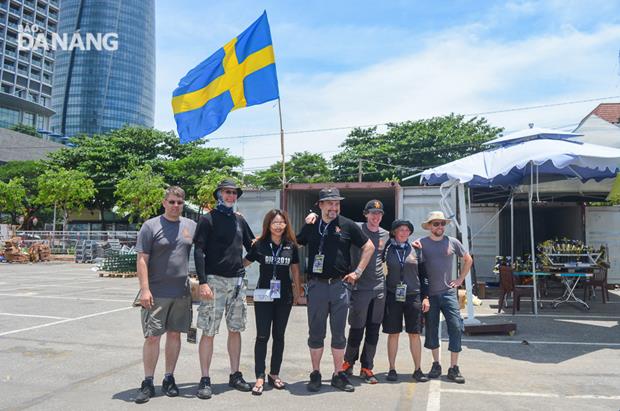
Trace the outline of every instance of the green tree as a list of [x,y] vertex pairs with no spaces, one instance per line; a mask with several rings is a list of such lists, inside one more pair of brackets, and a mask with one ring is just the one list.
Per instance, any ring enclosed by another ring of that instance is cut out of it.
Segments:
[[[482,143],[496,137],[502,129],[490,126],[484,118],[473,118],[465,121],[464,116],[452,114],[451,115],[423,120],[388,124],[388,130],[382,134],[377,132],[376,128],[354,129],[340,146],[344,149],[332,158],[333,171],[336,181],[357,181],[360,160],[362,161],[363,181],[399,180],[427,168],[449,162],[483,150]],[[404,184],[417,184],[416,180],[410,180]]]
[[25,208],[24,223],[21,228],[28,230],[32,228],[31,224],[33,216],[41,211],[41,206],[35,202],[38,192],[38,187],[37,178],[44,172],[46,168],[43,162],[30,160],[26,161],[10,161],[0,167],[0,181],[7,183],[13,179],[18,178],[23,178],[22,184],[26,191],[22,201]]
[[36,127],[30,125],[19,123],[13,125],[9,127],[9,129],[15,131],[25,134],[40,138],[42,138],[42,137],[37,131]]
[[182,187],[185,191],[188,198],[195,199],[197,194],[197,190],[203,177],[210,171],[214,169],[231,169],[234,167],[242,166],[243,162],[242,158],[230,155],[227,150],[219,148],[193,147],[186,156],[172,160],[163,163],[163,175],[168,183]]
[[157,214],[161,206],[161,202],[164,195],[166,184],[162,176],[154,174],[152,169],[148,164],[132,171],[124,178],[120,180],[116,187],[115,195],[117,199],[117,205],[120,214],[128,216],[131,223],[137,219],[143,221]]
[[[318,183],[331,181],[332,178],[328,163],[321,154],[313,154],[307,151],[302,152],[297,152],[292,155],[290,160],[285,163],[286,169],[286,176],[287,182],[300,183]],[[255,173],[255,179],[251,179],[252,183],[260,187],[271,189],[281,188],[282,184],[282,176],[281,161],[273,164],[267,169]]]
[[20,177],[11,179],[8,183],[0,181],[0,215],[3,213],[10,214],[11,218],[11,223],[15,225],[17,215],[20,215],[24,213],[26,209],[24,206],[23,201],[26,195],[26,190],[23,184],[24,179]]
[[78,136],[70,140],[76,147],[58,150],[50,155],[53,166],[76,170],[86,173],[95,183],[97,192],[92,205],[102,211],[112,208],[116,202],[114,195],[118,183],[134,169],[149,165],[155,174],[162,175],[167,183],[180,186],[188,192],[188,196],[195,194],[195,189],[200,177],[213,168],[232,167],[241,163],[241,158],[229,156],[226,150],[200,147],[201,141],[181,145],[174,131],[166,132],[148,128],[127,126],[102,135]]
[[226,167],[222,169],[212,169],[203,176],[198,185],[196,197],[196,200],[201,209],[208,209],[212,208],[216,205],[216,201],[212,194],[223,179],[229,179],[240,185],[241,183],[238,175],[229,168]]
[[37,202],[43,205],[59,207],[63,214],[63,231],[66,230],[69,211],[82,209],[95,195],[97,191],[94,186],[94,182],[84,173],[76,170],[56,169],[52,169],[47,171],[38,178],[38,193]]

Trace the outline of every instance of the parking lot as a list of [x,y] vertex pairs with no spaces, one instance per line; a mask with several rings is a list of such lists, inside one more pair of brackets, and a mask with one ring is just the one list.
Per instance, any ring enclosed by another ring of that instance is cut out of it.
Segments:
[[[200,375],[196,345],[184,344],[175,375],[181,391],[180,398],[164,398],[159,392],[163,371],[163,352],[155,376],[158,395],[143,407],[151,409],[221,409],[320,410],[352,409],[411,410],[620,410],[620,292],[612,290],[611,301],[603,306],[598,295],[589,312],[567,304],[555,309],[543,308],[537,318],[528,312],[528,303],[522,303],[521,315],[495,315],[497,301],[488,299],[476,312],[483,321],[513,321],[518,327],[515,336],[464,336],[460,367],[467,383],[459,386],[443,378],[422,384],[412,382],[413,363],[403,334],[398,359],[399,383],[386,383],[387,361],[385,337],[381,337],[375,368],[381,383],[372,387],[353,377],[356,393],[337,392],[329,386],[331,355],[324,355],[322,370],[325,385],[320,393],[311,394],[304,388],[311,368],[306,342],[307,330],[305,307],[294,307],[287,333],[282,376],[289,384],[286,391],[265,390],[261,398],[235,391],[227,386],[229,370],[224,331],[217,338],[211,375],[215,393],[212,399],[204,401],[194,397]],[[0,409],[82,410],[87,409],[136,409],[133,399],[143,375],[141,359],[142,339],[138,309],[129,307],[137,291],[137,278],[101,278],[87,265],[47,263],[43,264],[0,264]],[[243,335],[241,368],[247,380],[253,383],[253,342],[255,334],[252,306],[248,311],[248,328]],[[430,352],[423,350],[423,371],[428,372],[431,364]],[[448,367],[448,351],[442,350],[444,375]]]

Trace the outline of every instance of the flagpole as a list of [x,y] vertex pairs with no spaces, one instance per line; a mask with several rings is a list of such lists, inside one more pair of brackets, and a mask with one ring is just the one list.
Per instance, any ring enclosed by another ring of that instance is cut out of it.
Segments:
[[282,189],[284,190],[285,189],[286,181],[285,158],[284,141],[284,132],[282,122],[282,116],[281,109],[280,98],[278,98],[278,107],[280,127],[280,139],[281,151],[282,173]]

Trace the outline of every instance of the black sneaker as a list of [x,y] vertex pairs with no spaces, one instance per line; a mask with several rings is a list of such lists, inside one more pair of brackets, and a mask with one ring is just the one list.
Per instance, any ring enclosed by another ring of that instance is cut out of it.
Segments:
[[460,384],[466,383],[464,378],[461,374],[458,366],[456,364],[455,366],[448,369],[448,376],[447,374],[448,379]]
[[317,392],[320,390],[322,383],[322,377],[319,371],[318,370],[314,370],[310,375],[310,380],[307,386],[308,391],[313,392]]
[[428,382],[429,380],[429,378],[424,374],[423,373],[419,367],[413,374],[412,377],[418,382]]
[[237,371],[229,376],[229,386],[243,392],[248,392],[252,389],[251,385],[244,380],[241,372]]
[[138,393],[135,399],[135,403],[140,404],[148,402],[150,398],[155,396],[155,389],[153,383],[146,380],[144,380],[141,385],[141,387],[138,391]]
[[387,380],[390,381],[397,381],[398,379],[398,375],[395,369],[390,369],[387,375]]
[[196,394],[197,397],[201,399],[210,399],[212,395],[212,391],[210,377],[202,377],[199,383],[198,390]]
[[162,384],[162,393],[169,397],[175,397],[179,395],[179,390],[175,382],[175,380],[173,376],[169,376],[169,377],[163,379]]
[[342,371],[332,376],[331,384],[333,387],[346,392],[353,392],[356,390],[350,382],[347,375],[345,371]]
[[437,378],[440,376],[441,376],[442,371],[441,364],[440,366],[439,362],[433,362],[430,372],[428,373],[428,377],[431,378]]

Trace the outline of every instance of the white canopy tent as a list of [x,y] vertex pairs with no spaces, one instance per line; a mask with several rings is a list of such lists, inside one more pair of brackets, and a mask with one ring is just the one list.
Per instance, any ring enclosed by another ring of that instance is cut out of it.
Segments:
[[[568,140],[581,135],[552,129],[531,128],[489,141],[485,145],[499,145],[497,147],[421,172],[421,182],[432,185],[441,185],[442,198],[441,206],[450,217],[454,215],[445,198],[448,194],[448,188],[457,185],[459,196],[459,206],[460,223],[455,223],[461,232],[465,248],[469,250],[464,189],[465,184],[471,187],[492,187],[513,188],[528,181],[532,187],[538,182],[539,174],[551,178],[566,179],[578,179],[583,182],[593,179],[597,181],[615,176],[620,170],[620,149]],[[531,189],[528,197],[533,281],[535,314],[538,309],[538,300],[536,284],[536,264],[532,204],[533,190]],[[476,324],[472,301],[472,286],[470,276],[466,280],[467,298],[468,324]]]

